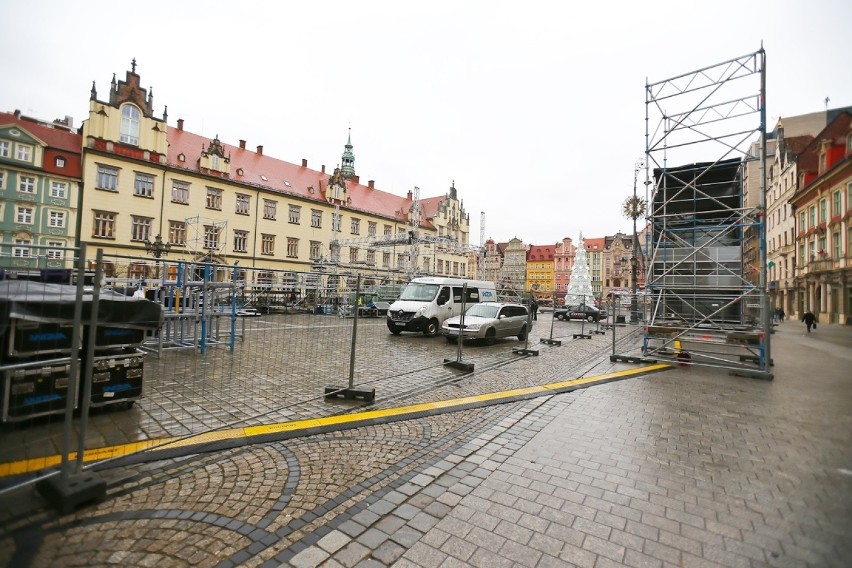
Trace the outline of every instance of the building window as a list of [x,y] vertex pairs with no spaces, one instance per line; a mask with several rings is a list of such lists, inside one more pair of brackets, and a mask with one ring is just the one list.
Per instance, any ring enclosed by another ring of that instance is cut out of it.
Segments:
[[403,254],[397,254],[397,268],[400,269],[404,268],[405,260],[405,255]]
[[819,219],[820,223],[825,223],[827,220],[827,200],[824,198],[819,201]]
[[320,210],[312,209],[311,216],[311,226],[314,228],[321,228],[322,217],[322,213]]
[[341,227],[341,223],[342,215],[339,213],[332,213],[332,232],[339,232]]
[[122,107],[121,112],[120,141],[127,144],[135,145],[139,145],[140,120],[141,112],[135,105],[127,104]]
[[189,204],[189,192],[190,184],[186,182],[175,180],[172,181],[172,192],[171,201],[175,203],[184,204]]
[[841,245],[840,232],[836,230],[832,235],[833,257],[835,259],[841,259]]
[[55,166],[58,168],[64,168],[66,162],[65,158],[61,157],[56,157],[55,160]]
[[0,140],[0,157],[8,158],[10,154],[10,145],[8,141],[4,141]]
[[19,191],[23,193],[35,193],[35,178],[27,176],[21,176],[19,183]]
[[32,245],[31,240],[27,239],[15,239],[15,245],[13,248],[13,253],[12,253],[14,257],[30,257],[30,252],[29,245]]
[[261,250],[261,254],[266,255],[273,255],[274,253],[275,236],[268,234],[262,234],[261,244],[262,244]]
[[210,250],[218,250],[219,246],[220,229],[216,226],[210,225],[204,225],[204,248]]
[[50,197],[57,198],[66,198],[68,185],[66,182],[56,181],[52,181],[50,188]]
[[206,194],[206,209],[221,210],[222,200],[222,195],[223,191],[219,189],[215,188],[207,187]]
[[312,260],[319,259],[322,253],[322,243],[319,241],[310,241],[310,257]]
[[169,220],[169,243],[175,245],[185,245],[186,241],[186,223],[182,221],[173,221]]
[[51,260],[60,260],[64,257],[63,250],[65,246],[65,243],[61,241],[48,241],[47,244],[48,248],[46,252],[47,258]]
[[300,213],[301,207],[296,205],[289,205],[289,223],[295,224],[299,224],[300,220]]
[[298,244],[299,240],[296,238],[289,237],[291,238],[287,238],[287,256],[290,258],[298,258]]
[[368,236],[376,236],[377,230],[377,223],[375,222],[369,221],[368,224]]
[[367,264],[372,265],[370,266],[375,265],[376,260],[375,259],[376,254],[375,250],[368,250],[367,253],[366,258]]
[[137,216],[131,216],[132,223],[131,232],[131,240],[138,241],[145,241],[150,239],[150,230],[153,218]]
[[832,216],[836,217],[842,215],[842,196],[840,191],[835,191],[832,196]]
[[354,263],[358,262],[359,256],[359,249],[356,247],[350,247],[349,250],[349,261],[350,263]]
[[386,236],[391,236],[392,234],[392,226],[390,225],[385,224],[383,228],[383,235]]
[[32,159],[32,147],[28,145],[17,144],[16,149],[16,156],[18,160],[23,161],[30,162]]
[[807,230],[806,219],[806,212],[802,211],[799,216],[799,231],[803,232]]
[[809,227],[812,228],[816,227],[817,223],[816,222],[816,206],[814,205],[809,208]]
[[250,209],[250,196],[243,194],[236,194],[236,206],[235,213],[243,215],[249,215]]
[[115,231],[116,215],[115,213],[102,211],[94,211],[93,237],[104,238],[114,238]]
[[4,171],[0,170],[0,189],[6,188],[5,187],[5,181],[6,177]]
[[248,231],[236,230],[234,232],[234,252],[247,252]]
[[110,166],[99,165],[97,169],[97,173],[96,188],[112,191],[117,191],[117,187],[118,169]]
[[264,206],[263,211],[264,211],[263,215],[265,219],[275,220],[277,215],[277,202],[273,200],[268,199],[264,199]]
[[148,174],[136,172],[135,174],[134,191],[134,195],[142,197],[153,198],[154,180],[154,176]]
[[48,226],[54,228],[64,228],[66,221],[66,212],[62,211],[49,211]]
[[442,259],[438,259],[437,262],[436,272],[439,274],[443,272],[443,261]]
[[355,235],[360,234],[360,220],[356,218],[352,218],[354,219],[351,219],[351,234]]
[[16,222],[20,224],[32,224],[33,220],[33,207],[19,206],[16,209]]

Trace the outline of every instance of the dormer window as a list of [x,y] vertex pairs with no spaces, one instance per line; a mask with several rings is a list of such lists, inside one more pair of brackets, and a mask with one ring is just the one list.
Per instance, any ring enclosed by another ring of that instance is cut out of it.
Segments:
[[56,157],[55,162],[55,166],[58,168],[64,168],[66,163],[64,158],[62,157]]
[[120,142],[135,145],[139,145],[139,137],[141,112],[135,105],[127,104],[121,108],[121,119]]

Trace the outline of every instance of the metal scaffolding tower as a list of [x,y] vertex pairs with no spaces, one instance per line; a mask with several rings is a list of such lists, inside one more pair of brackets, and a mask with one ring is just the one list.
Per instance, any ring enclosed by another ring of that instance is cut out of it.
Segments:
[[[646,357],[674,361],[682,364],[721,367],[743,375],[769,379],[771,327],[766,279],[765,192],[766,117],[765,112],[765,53],[762,48],[756,52],[655,83],[646,83],[646,160],[645,173],[651,235],[650,265],[646,283],[646,324],[642,349]],[[749,235],[755,235],[759,259],[748,259]],[[757,200],[746,199],[745,184],[751,171],[750,186],[760,191]],[[758,155],[748,149],[757,138]]]

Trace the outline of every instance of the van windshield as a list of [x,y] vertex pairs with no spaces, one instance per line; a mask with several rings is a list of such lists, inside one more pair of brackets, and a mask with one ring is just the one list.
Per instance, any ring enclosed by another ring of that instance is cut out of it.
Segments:
[[409,283],[400,295],[399,300],[409,300],[429,302],[434,299],[439,289],[439,285],[433,284]]

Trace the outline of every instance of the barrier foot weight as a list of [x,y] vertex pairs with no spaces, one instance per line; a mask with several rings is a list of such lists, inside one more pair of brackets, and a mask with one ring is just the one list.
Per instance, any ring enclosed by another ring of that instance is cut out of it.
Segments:
[[474,363],[466,363],[452,359],[444,359],[444,366],[453,368],[461,370],[468,373],[473,372],[474,368]]
[[538,356],[540,351],[534,349],[520,348],[515,348],[511,350],[513,354],[522,355],[527,355]]
[[555,346],[561,346],[562,343],[561,340],[548,339],[544,338],[540,338],[540,343]]
[[63,515],[71,513],[80,505],[88,503],[96,503],[102,501],[106,495],[106,481],[93,471],[72,475],[63,483],[61,476],[56,475],[37,482],[37,488],[48,503],[54,507]]
[[589,334],[585,334],[579,333],[581,334],[573,334],[573,339],[590,339],[593,337]]
[[374,402],[375,398],[375,389],[360,389],[340,387],[325,387],[325,398],[341,398],[347,400],[362,400],[366,402]]

